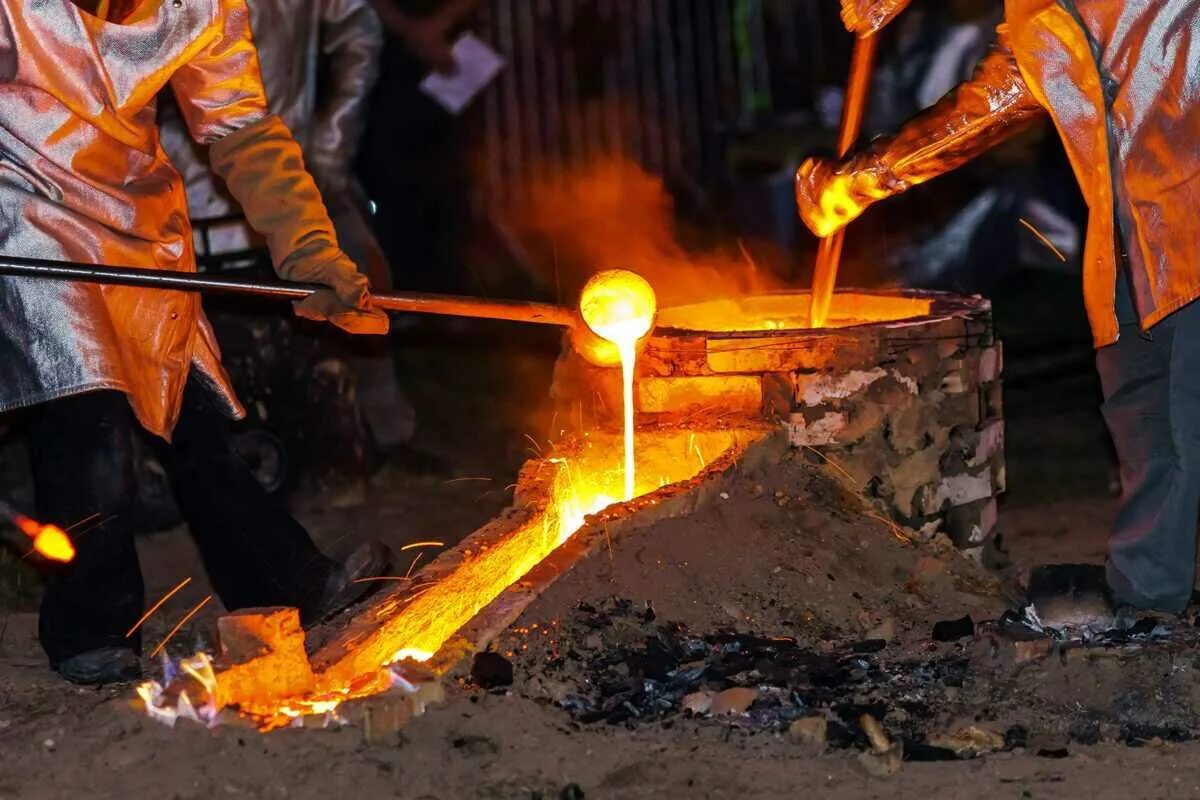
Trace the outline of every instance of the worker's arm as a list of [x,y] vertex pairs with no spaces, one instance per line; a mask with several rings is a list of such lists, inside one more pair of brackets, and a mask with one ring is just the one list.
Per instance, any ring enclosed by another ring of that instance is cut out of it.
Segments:
[[860,36],[872,35],[885,27],[908,6],[911,0],[842,0],[842,18],[847,30]]
[[379,65],[384,36],[379,20],[369,0],[319,0],[321,4],[320,48],[328,67],[328,83],[322,90],[317,106],[317,117],[307,155],[308,164],[322,189],[328,192],[343,192],[349,180],[364,127],[367,100],[379,76]]
[[956,168],[1027,128],[1030,123],[1046,114],[1022,79],[1008,41],[1006,27],[1001,25],[996,41],[970,80],[906,124],[895,137],[878,139],[867,149],[840,161],[810,158],[801,165],[796,176],[796,193],[802,219],[818,236],[828,237],[857,217],[870,205]]
[[300,148],[285,124],[269,112],[252,39],[245,0],[220,0],[223,27],[217,36],[171,77],[171,85],[192,137],[209,147],[211,165],[241,206],[248,222],[266,238],[276,270],[284,279],[321,284],[331,289],[316,293],[295,306],[297,313],[308,318],[326,319],[351,332],[380,333],[387,331],[387,316],[370,306],[367,282],[339,246],[316,184],[305,168]]
[[455,68],[452,52],[451,34],[476,8],[479,0],[447,0],[434,13],[426,15],[411,15],[398,8],[394,0],[370,0],[386,30],[401,40],[412,55],[433,69],[446,73],[452,73]]

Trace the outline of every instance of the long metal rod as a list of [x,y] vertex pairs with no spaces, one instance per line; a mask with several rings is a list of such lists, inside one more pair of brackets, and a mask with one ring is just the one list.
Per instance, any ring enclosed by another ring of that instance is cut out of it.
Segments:
[[[295,301],[307,298],[322,287],[305,284],[224,278],[203,274],[164,270],[103,266],[0,255],[0,275],[65,280],[160,289],[287,299]],[[491,300],[482,298],[418,293],[372,294],[372,302],[378,308],[389,311],[477,318],[553,325],[571,327],[577,322],[575,310],[561,306],[536,302]]]
[[[876,52],[877,35],[857,38],[852,53],[851,69],[845,98],[838,144],[838,155],[843,158],[848,154],[860,135]],[[839,269],[845,234],[844,228],[833,235],[821,240],[816,261],[811,298],[810,325],[815,328],[824,327],[827,321]]]

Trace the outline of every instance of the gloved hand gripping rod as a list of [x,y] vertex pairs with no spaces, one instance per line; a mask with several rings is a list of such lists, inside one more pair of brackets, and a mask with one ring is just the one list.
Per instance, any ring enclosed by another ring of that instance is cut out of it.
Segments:
[[[206,274],[163,270],[105,266],[0,255],[0,275],[66,280],[157,289],[302,300],[325,287],[276,281],[234,279]],[[574,327],[578,319],[577,311],[563,306],[529,301],[507,301],[473,297],[417,293],[385,293],[371,295],[373,306],[386,311],[455,316]]]

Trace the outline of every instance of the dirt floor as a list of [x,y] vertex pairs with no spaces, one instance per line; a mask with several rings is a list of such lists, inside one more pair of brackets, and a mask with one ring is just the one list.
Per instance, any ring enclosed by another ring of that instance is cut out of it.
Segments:
[[[1179,623],[1166,635],[1149,625],[1136,637],[1051,650],[1045,641],[1029,642],[999,623],[1017,570],[990,574],[949,552],[907,547],[886,526],[862,516],[831,478],[798,460],[768,473],[733,477],[725,498],[687,518],[667,520],[626,536],[561,579],[531,606],[495,647],[514,664],[513,685],[485,691],[465,680],[450,683],[448,698],[393,736],[367,742],[361,729],[286,730],[266,735],[232,724],[209,731],[187,723],[170,730],[137,714],[129,686],[99,690],[67,686],[47,671],[36,641],[36,614],[13,600],[0,616],[0,798],[253,797],[557,798],[778,797],[803,791],[822,797],[1174,797],[1200,794],[1200,650],[1194,628]],[[1113,507],[1109,461],[1084,341],[1047,342],[1025,325],[1009,339],[1007,408],[1011,489],[1000,518],[1005,553],[1019,569],[1054,560],[1100,560]],[[312,497],[297,510],[325,547],[346,547],[371,534],[395,544],[426,539],[454,542],[500,510],[526,442],[513,425],[457,426],[447,438],[422,433],[454,466],[452,477],[417,477],[398,469],[383,475],[353,503]],[[171,531],[140,542],[151,597],[189,576],[194,578],[171,615],[150,620],[147,641],[158,641],[178,616],[208,592],[184,531]],[[413,375],[474,375],[473,392],[453,384],[487,420],[484,386],[503,380],[503,371],[445,370],[445,360],[477,357],[424,350]],[[548,373],[542,342],[522,362],[523,378],[503,401],[524,409]],[[908,756],[898,768],[886,757],[868,756],[863,714],[876,718]],[[202,643],[215,603],[171,645],[178,653]],[[746,711],[716,718],[704,704],[741,701]],[[958,638],[934,624],[967,617],[973,630]],[[801,736],[811,718],[823,719],[824,745]],[[978,758],[951,758],[971,747],[990,752]],[[450,404],[430,403],[432,410],[454,420]]]

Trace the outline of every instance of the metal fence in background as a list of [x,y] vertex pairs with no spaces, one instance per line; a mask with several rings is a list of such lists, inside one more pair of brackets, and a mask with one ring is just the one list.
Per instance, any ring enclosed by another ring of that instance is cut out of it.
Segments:
[[780,75],[818,71],[825,56],[820,22],[823,5],[836,6],[835,0],[486,0],[481,13],[480,33],[508,59],[508,68],[479,101],[485,201],[491,204],[521,204],[528,177],[535,173],[553,175],[594,157],[624,155],[651,171],[706,187],[721,177],[728,138],[771,112]]

